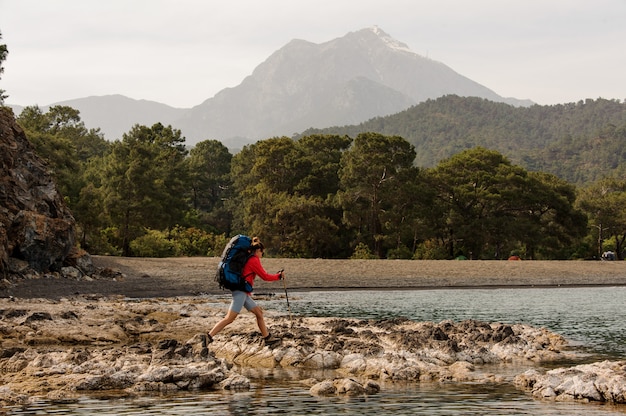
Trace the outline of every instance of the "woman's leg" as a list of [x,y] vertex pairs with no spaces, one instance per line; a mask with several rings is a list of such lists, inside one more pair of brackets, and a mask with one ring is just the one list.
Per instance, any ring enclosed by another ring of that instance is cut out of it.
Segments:
[[261,307],[257,306],[256,306],[249,310],[256,316],[257,323],[262,335],[264,338],[268,336],[269,332],[266,326],[263,315],[263,311]]
[[246,293],[241,291],[233,291],[232,296],[233,298],[227,314],[224,318],[215,325],[208,334],[211,338],[221,331],[225,327],[231,323],[236,319],[248,297]]
[[262,308],[255,303],[251,298],[247,298],[251,301],[246,300],[246,306],[250,312],[252,312],[256,317],[258,326],[264,339],[265,344],[271,347],[281,342],[279,338],[272,337],[269,332],[267,328],[264,320],[264,316]]
[[263,311],[261,307],[257,305],[253,298],[251,296],[247,296],[244,303],[245,308],[256,316],[257,324],[263,337],[266,337],[270,334],[266,326],[263,315]]
[[224,328],[231,323],[237,318],[238,314],[238,313],[233,311],[229,309],[229,310],[226,316],[214,326],[208,334],[212,337],[213,337],[218,333]]

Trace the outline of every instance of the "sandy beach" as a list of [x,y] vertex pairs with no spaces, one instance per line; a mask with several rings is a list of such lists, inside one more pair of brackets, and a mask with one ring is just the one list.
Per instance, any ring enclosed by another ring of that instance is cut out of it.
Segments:
[[[286,275],[286,285],[290,291],[377,289],[409,289],[509,287],[598,286],[626,286],[626,262],[618,261],[498,261],[420,260],[343,260],[264,258],[262,262],[268,272],[276,272],[284,267]],[[120,295],[139,298],[155,297],[190,296],[222,292],[214,281],[215,272],[219,259],[215,257],[133,258],[102,256],[93,256],[93,264],[99,268],[108,268],[122,273],[122,277],[115,280],[101,279],[92,281],[46,278],[24,280],[11,287],[0,290],[0,296],[56,298],[76,294]],[[266,282],[256,278],[255,292],[282,291],[284,285],[274,282]]]

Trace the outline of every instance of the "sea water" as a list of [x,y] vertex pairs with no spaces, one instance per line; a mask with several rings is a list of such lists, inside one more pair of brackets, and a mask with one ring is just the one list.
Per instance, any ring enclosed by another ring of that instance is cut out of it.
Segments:
[[[626,405],[583,403],[565,403],[537,400],[514,387],[510,381],[500,384],[454,383],[444,384],[430,383],[384,384],[380,394],[360,397],[312,397],[298,377],[280,368],[262,371],[249,370],[246,375],[251,378],[251,390],[243,392],[216,391],[130,398],[85,396],[75,403],[55,404],[43,401],[25,409],[11,409],[11,414],[23,415],[65,414],[88,415],[269,415],[274,414],[297,415],[363,415],[367,414],[388,415],[586,415],[626,415]],[[523,323],[546,328],[564,336],[575,346],[588,354],[586,361],[609,359],[626,359],[626,322],[623,311],[626,298],[626,287],[596,287],[592,288],[458,289],[377,291],[289,292],[289,308],[294,316],[331,316],[364,319],[381,319],[404,317],[419,321],[432,321],[476,319],[488,322]],[[259,302],[265,309],[282,314],[288,314],[285,296],[276,296]],[[512,375],[525,369],[509,369]]]

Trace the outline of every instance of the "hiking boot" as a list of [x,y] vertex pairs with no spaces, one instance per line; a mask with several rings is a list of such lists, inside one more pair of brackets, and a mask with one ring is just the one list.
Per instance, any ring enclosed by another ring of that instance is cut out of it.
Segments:
[[266,345],[270,347],[274,347],[281,343],[282,340],[279,338],[275,337],[270,334],[266,337],[263,338],[265,345]]
[[207,333],[206,335],[204,334],[200,335],[201,345],[200,357],[206,357],[209,355],[208,344],[212,343],[213,339],[210,334]]

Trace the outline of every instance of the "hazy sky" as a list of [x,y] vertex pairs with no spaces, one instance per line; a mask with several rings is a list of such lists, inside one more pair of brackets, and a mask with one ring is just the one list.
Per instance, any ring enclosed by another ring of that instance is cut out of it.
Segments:
[[238,85],[259,64],[293,38],[323,43],[361,29],[377,25],[395,39],[405,43],[416,53],[446,64],[457,72],[493,90],[501,96],[533,100],[541,105],[574,102],[587,98],[626,98],[626,0],[254,0],[0,0],[0,33],[9,50],[0,84],[9,96],[7,104],[42,105],[94,95],[120,94],[136,99],[145,99],[185,108],[199,104],[224,88]]

